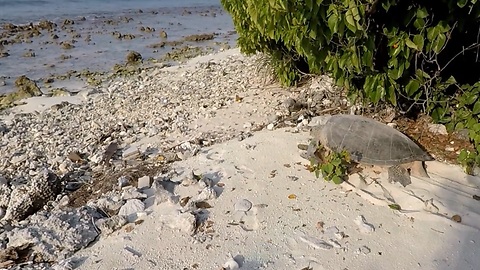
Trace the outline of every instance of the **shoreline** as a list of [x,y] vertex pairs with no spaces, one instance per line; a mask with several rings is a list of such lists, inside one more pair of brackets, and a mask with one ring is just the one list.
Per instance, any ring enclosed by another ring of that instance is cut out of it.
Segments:
[[[475,253],[480,246],[478,201],[471,198],[472,194],[480,194],[480,178],[463,175],[459,167],[434,161],[427,164],[433,179],[414,179],[407,189],[388,182],[385,175],[366,170],[368,182],[363,183],[359,177],[352,177],[349,185],[337,186],[316,178],[307,169],[308,161],[302,159],[296,144],[308,142],[306,128],[310,115],[292,110],[285,101],[291,98],[317,104],[318,110],[336,103],[335,99],[324,94],[332,89],[330,79],[321,76],[294,92],[273,84],[266,86],[266,71],[261,69],[260,56],[247,57],[240,54],[238,48],[199,57],[180,65],[144,70],[134,77],[115,79],[99,87],[95,93],[84,92],[85,101],[77,105],[63,103],[40,110],[31,104],[11,109],[17,115],[0,122],[0,169],[15,187],[41,180],[43,169],[48,168],[74,190],[60,193],[44,208],[12,229],[0,232],[0,248],[13,247],[32,240],[35,257],[60,260],[57,269],[101,269],[130,267],[136,269],[221,269],[231,256],[244,269],[336,269],[344,267],[350,269],[473,269],[480,261]],[[145,175],[125,174],[126,183],[115,174],[145,163],[161,166],[157,172],[140,171]],[[96,195],[93,200],[74,212],[68,204],[76,195]],[[104,166],[105,155],[114,142],[117,147]],[[392,199],[405,211],[388,209]],[[24,237],[28,230],[49,236],[42,238],[35,234]],[[454,215],[460,215],[463,221],[458,223],[450,219]],[[23,109],[39,110],[33,113],[19,113]],[[63,229],[69,233],[49,234]],[[67,241],[59,245],[65,239],[77,239],[76,243]],[[0,181],[0,196],[5,187]],[[81,188],[74,185],[90,187],[77,193]],[[68,220],[61,220],[69,212]],[[0,210],[5,207],[0,200]]]
[[[232,46],[235,38],[230,18],[221,8],[213,6],[184,8],[150,8],[143,10],[131,10],[125,14],[113,14],[91,18],[81,17],[67,17],[54,20],[43,20],[35,24],[18,25],[6,23],[0,31],[0,44],[4,47],[0,51],[0,94],[10,93],[15,90],[14,80],[21,75],[25,75],[37,83],[45,94],[56,89],[62,89],[67,92],[77,91],[78,82],[95,86],[104,75],[112,72],[122,72],[123,66],[128,62],[127,55],[131,52],[138,52],[141,56],[140,62],[144,68],[161,63],[169,65],[205,53]],[[71,78],[75,85],[69,90]]]

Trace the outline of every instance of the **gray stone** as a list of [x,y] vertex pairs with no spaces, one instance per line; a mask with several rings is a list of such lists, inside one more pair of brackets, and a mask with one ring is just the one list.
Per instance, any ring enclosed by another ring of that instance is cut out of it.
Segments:
[[126,217],[129,223],[132,223],[136,221],[138,216],[136,215],[140,212],[143,212],[145,209],[145,205],[141,200],[135,199],[131,199],[126,202],[120,209],[117,215],[121,215]]
[[55,209],[49,212],[44,212],[31,216],[30,221],[12,229],[6,233],[9,240],[7,247],[17,247],[26,244],[31,244],[31,258],[37,258],[43,261],[56,261],[70,256],[75,252],[88,246],[91,242],[95,240],[98,234],[92,220],[100,217],[99,213],[94,209],[89,207],[82,207],[68,212],[59,209]]
[[107,235],[108,235],[114,232],[119,229],[123,226],[128,223],[128,221],[127,217],[120,215],[117,215],[107,218],[100,219],[95,222],[96,226],[98,227],[102,234]]
[[4,219],[9,220],[22,220],[39,210],[49,201],[55,199],[57,194],[59,194],[62,188],[60,179],[54,174],[48,170],[44,170],[35,177],[27,184],[16,188],[12,191]]
[[429,131],[434,134],[439,135],[448,135],[448,132],[445,125],[441,124],[435,124],[429,123],[431,124],[428,124]]

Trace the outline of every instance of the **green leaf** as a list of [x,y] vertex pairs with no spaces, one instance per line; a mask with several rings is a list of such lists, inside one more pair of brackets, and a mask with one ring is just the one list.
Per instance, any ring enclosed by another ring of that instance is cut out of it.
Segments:
[[352,54],[351,59],[351,64],[356,70],[356,72],[360,73],[361,69],[360,65],[360,61],[356,52],[355,50]]
[[448,132],[450,133],[454,131],[454,126],[455,126],[453,122],[451,120],[450,122],[445,124],[445,126]]
[[438,31],[441,33],[445,33],[449,31],[451,28],[447,21],[443,20],[439,22],[436,27],[436,28],[440,29]]
[[480,100],[476,101],[476,102],[473,108],[472,113],[473,114],[475,115],[480,114]]
[[442,122],[443,119],[445,115],[446,109],[442,107],[437,107],[432,111],[431,115],[434,121],[437,122]]
[[473,126],[478,123],[478,119],[475,119],[475,117],[470,117],[472,118],[468,119],[466,126],[467,128],[472,129]]
[[331,174],[333,172],[334,168],[335,167],[331,164],[324,164],[322,167],[322,168],[327,174]]
[[424,39],[422,35],[418,34],[414,36],[413,41],[415,44],[417,48],[417,50],[422,51],[423,49],[424,43]]
[[436,27],[429,27],[427,30],[427,39],[430,41],[434,40],[435,37],[440,33],[438,28]]
[[392,55],[394,57],[398,56],[400,53],[401,52],[402,52],[404,48],[404,44],[401,40],[394,48]]
[[430,79],[431,77],[431,76],[422,70],[421,69],[417,69],[415,73],[418,78],[420,81],[424,81],[426,79]]
[[392,70],[391,78],[395,80],[396,80],[402,76],[404,71],[405,67],[404,63],[400,63],[397,67]]
[[366,93],[367,91],[367,93],[373,89],[373,85],[375,81],[374,80],[372,75],[368,76],[367,76],[364,83],[363,88]]
[[389,8],[390,10],[391,5],[390,1],[385,1],[387,2],[382,2],[382,6],[384,9],[384,10],[388,12]]
[[330,162],[333,166],[334,166],[336,167],[340,165],[341,164],[341,160],[337,158],[336,158],[334,159]]
[[338,29],[338,16],[334,13],[333,13],[329,16],[328,21],[328,26],[332,34],[337,33]]
[[373,51],[366,49],[363,53],[362,58],[361,58],[364,65],[369,68],[373,68]]
[[405,43],[407,46],[408,47],[416,50],[420,50],[419,49],[415,43],[408,38],[406,38]]
[[417,18],[414,22],[414,24],[413,24],[416,29],[421,30],[424,28],[425,24],[425,20],[421,18]]
[[457,0],[457,3],[458,7],[462,8],[467,4],[468,0]]
[[338,175],[334,175],[332,178],[332,182],[338,185],[339,184],[341,184],[343,182],[342,177],[341,179]]
[[346,12],[345,15],[346,25],[348,29],[354,33],[357,31],[356,23],[354,19],[353,12],[352,14],[352,9],[349,8]]
[[480,123],[477,123],[473,125],[472,130],[473,130],[478,133],[480,133]]
[[382,99],[385,94],[385,91],[384,80],[382,77],[377,79],[377,85],[376,90],[375,88],[372,94],[374,94],[370,96],[371,100],[374,104],[376,104]]
[[428,15],[428,13],[425,7],[421,7],[423,8],[417,9],[417,18],[421,18],[422,19],[427,17]]
[[355,21],[355,25],[357,30],[362,30],[362,26],[360,24],[361,17],[359,13],[359,11],[354,1],[351,1],[350,4],[350,9],[352,14]]
[[407,94],[407,95],[411,97],[412,96],[417,92],[420,87],[420,83],[416,80],[413,79],[409,81],[409,83],[405,86],[405,90]]
[[397,210],[397,211],[401,210],[401,209],[400,205],[396,204],[391,204],[389,205],[388,205],[390,209]]
[[470,94],[465,93],[466,96],[464,100],[463,100],[466,105],[470,105],[476,102],[474,101],[477,101],[478,97],[478,95],[469,93]]
[[432,45],[433,46],[432,48],[434,52],[438,54],[443,48],[446,42],[446,35],[442,33],[440,33],[435,40]]
[[396,99],[395,89],[393,85],[389,85],[386,89],[386,96],[389,102],[394,106],[398,105],[397,104]]

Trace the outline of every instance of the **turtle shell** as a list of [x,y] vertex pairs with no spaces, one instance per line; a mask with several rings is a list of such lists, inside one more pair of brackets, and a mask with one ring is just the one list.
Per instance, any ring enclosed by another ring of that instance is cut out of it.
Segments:
[[336,152],[345,150],[349,153],[352,160],[359,163],[375,165],[386,165],[390,166],[408,163],[414,161],[426,161],[433,160],[433,158],[408,137],[399,131],[385,124],[363,116],[355,115],[334,115],[329,118],[324,125],[316,127],[312,132],[314,139],[319,140],[322,145]]

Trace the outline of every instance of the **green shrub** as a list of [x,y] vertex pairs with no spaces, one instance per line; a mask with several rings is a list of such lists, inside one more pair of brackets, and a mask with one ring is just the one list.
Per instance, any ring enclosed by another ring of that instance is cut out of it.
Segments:
[[365,103],[389,102],[402,111],[428,113],[436,122],[445,124],[450,131],[468,129],[470,138],[475,148],[475,153],[463,153],[460,161],[466,164],[480,164],[480,97],[480,1],[474,0],[335,0],[221,0],[222,5],[232,16],[238,35],[238,45],[245,54],[260,52],[270,55],[277,78],[283,85],[295,85],[303,73],[328,74],[333,77],[337,85],[344,87],[352,100],[360,100]]

